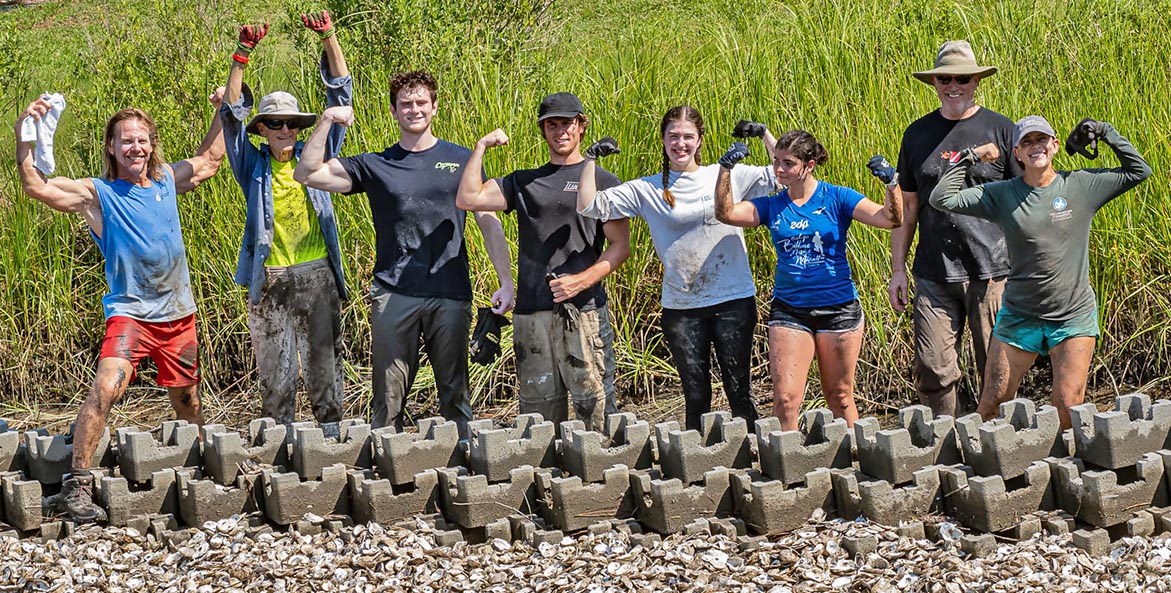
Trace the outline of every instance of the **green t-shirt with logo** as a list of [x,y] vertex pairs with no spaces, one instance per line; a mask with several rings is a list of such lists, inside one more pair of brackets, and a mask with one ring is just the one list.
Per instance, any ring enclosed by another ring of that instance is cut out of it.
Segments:
[[274,217],[272,250],[266,261],[267,266],[287,266],[316,260],[327,257],[326,247],[317,217],[304,187],[294,179],[293,172],[297,162],[295,158],[282,162],[269,158],[273,174],[272,181]]

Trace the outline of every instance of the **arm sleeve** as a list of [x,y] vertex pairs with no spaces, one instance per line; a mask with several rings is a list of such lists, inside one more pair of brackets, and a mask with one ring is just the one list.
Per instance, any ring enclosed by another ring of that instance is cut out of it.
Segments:
[[222,103],[219,112],[223,129],[226,156],[234,177],[239,185],[243,188],[250,182],[250,176],[257,160],[264,157],[249,140],[244,123],[251,113],[253,105],[253,94],[247,85],[243,83],[239,99],[234,104]]
[[930,205],[940,210],[994,220],[991,210],[985,184],[961,190],[964,184],[968,168],[971,163],[971,156],[966,156],[942,176],[929,197]]
[[777,183],[772,168],[767,166],[738,166],[731,169],[731,176],[733,200],[738,201],[770,195],[776,191]]
[[909,128],[904,133],[901,142],[897,164],[897,171],[899,178],[899,185],[903,192],[918,192],[917,177],[917,172],[912,163],[911,147],[907,145]]
[[366,192],[364,184],[366,169],[360,155],[349,157],[338,157],[337,159],[351,180],[351,190],[343,194],[350,195]]
[[759,222],[758,226],[762,226],[769,227],[772,217],[772,211],[771,207],[775,199],[770,196],[752,198],[748,200],[755,208],[757,212]]
[[[352,76],[334,77],[330,75],[327,55],[323,51],[319,65],[321,78],[326,90],[327,105],[331,107],[352,105]],[[340,152],[347,130],[345,126],[334,125],[331,129],[327,138],[325,160],[337,157]]]
[[516,206],[516,199],[517,185],[515,181],[515,172],[500,178],[496,178],[497,184],[506,202],[506,207],[505,212],[511,212],[515,210]]
[[583,210],[579,210],[579,214],[588,217],[603,220],[609,220],[641,216],[641,195],[654,187],[639,179],[623,183],[608,189],[597,191],[591,205]]
[[1119,159],[1121,167],[1109,169],[1087,169],[1082,172],[1093,174],[1088,176],[1089,193],[1093,196],[1095,211],[1119,195],[1136,186],[1151,175],[1152,171],[1148,164],[1129,141],[1111,126],[1103,139],[1112,149]]

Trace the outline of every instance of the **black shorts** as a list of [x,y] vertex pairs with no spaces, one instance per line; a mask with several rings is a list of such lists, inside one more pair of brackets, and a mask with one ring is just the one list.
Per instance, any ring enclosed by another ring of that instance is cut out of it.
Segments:
[[769,317],[766,323],[770,326],[783,327],[807,332],[812,334],[827,332],[848,332],[862,327],[864,319],[862,307],[857,299],[837,305],[807,308],[791,306],[778,299],[774,298],[771,303]]

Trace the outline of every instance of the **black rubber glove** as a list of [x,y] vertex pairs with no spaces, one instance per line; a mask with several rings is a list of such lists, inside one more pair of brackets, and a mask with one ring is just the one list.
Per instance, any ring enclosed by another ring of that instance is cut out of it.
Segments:
[[897,173],[896,169],[883,155],[875,155],[869,159],[867,166],[872,174],[879,179],[886,185],[891,185],[895,180]]
[[512,323],[502,315],[494,313],[490,307],[478,307],[476,324],[470,344],[470,361],[476,364],[485,365],[493,362],[501,355],[500,340],[501,328]]
[[735,126],[732,135],[737,138],[748,138],[750,137],[763,138],[767,129],[766,125],[748,120],[739,120]]
[[1097,141],[1105,136],[1109,129],[1108,124],[1089,118],[1085,118],[1072,129],[1066,140],[1065,145],[1067,153],[1071,155],[1078,154],[1090,159],[1096,159],[1098,155]]
[[734,142],[731,146],[718,160],[718,164],[722,167],[727,169],[731,169],[742,160],[751,154],[746,144],[740,142]]
[[612,136],[606,136],[590,145],[583,154],[587,158],[594,159],[620,153],[617,141]]

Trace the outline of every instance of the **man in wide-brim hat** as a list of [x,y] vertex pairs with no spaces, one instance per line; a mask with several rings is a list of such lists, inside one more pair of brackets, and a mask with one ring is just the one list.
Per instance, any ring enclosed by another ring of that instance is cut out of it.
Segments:
[[921,229],[911,273],[914,277],[913,316],[915,356],[913,378],[921,402],[931,407],[935,414],[957,416],[974,410],[979,391],[962,393],[959,360],[965,326],[971,331],[978,374],[983,376],[988,346],[1009,268],[1003,233],[995,223],[959,214],[946,213],[929,206],[927,198],[945,171],[955,163],[963,150],[990,143],[999,147],[1001,158],[972,167],[967,183],[971,185],[1015,177],[1021,171],[1011,157],[1014,121],[976,103],[976,92],[981,80],[995,73],[998,68],[979,64],[968,41],[946,41],[938,51],[933,68],[912,73],[915,78],[935,88],[941,107],[913,122],[903,134],[898,163],[899,181],[904,197],[904,225],[892,231],[892,275],[888,289],[891,306],[900,313],[912,300],[906,264],[908,251],[917,229]]

